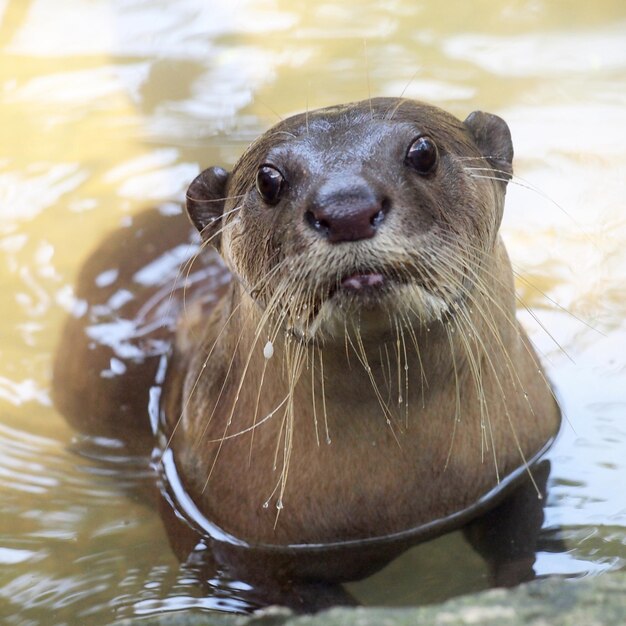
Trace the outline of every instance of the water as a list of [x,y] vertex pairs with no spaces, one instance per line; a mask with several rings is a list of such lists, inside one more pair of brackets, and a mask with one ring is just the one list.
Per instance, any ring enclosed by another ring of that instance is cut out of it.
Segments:
[[[253,138],[283,115],[375,95],[423,97],[462,117],[478,107],[504,116],[513,131],[519,185],[510,186],[503,232],[516,269],[520,296],[532,310],[520,314],[544,357],[568,419],[550,457],[552,468],[544,528],[535,566],[537,575],[588,576],[626,565],[626,260],[624,203],[626,172],[626,8],[621,2],[565,3],[519,0],[440,4],[399,0],[336,3],[275,0],[206,1],[0,0],[0,280],[0,507],[0,615],[7,624],[107,623],[115,618],[190,607],[236,611],[245,608],[245,584],[220,578],[201,585],[192,567],[180,566],[170,549],[158,513],[136,494],[150,491],[151,476],[135,469],[110,441],[93,442],[93,455],[88,455],[50,402],[51,359],[63,319],[72,304],[72,285],[82,261],[103,235],[149,203],[179,200],[200,166],[230,165]],[[485,566],[456,533],[413,549],[369,580],[351,584],[349,590],[361,603],[396,605],[434,601],[487,586]]]

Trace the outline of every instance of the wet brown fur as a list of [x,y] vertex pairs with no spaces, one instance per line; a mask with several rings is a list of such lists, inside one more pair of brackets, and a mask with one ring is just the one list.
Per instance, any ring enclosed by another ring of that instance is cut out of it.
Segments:
[[[230,173],[209,169],[189,187],[188,211],[205,240],[216,247],[236,279],[209,319],[192,311],[181,318],[162,403],[176,461],[186,489],[203,513],[220,527],[246,541],[276,544],[322,543],[382,536],[419,526],[467,508],[538,452],[558,430],[559,410],[533,350],[515,318],[515,296],[510,263],[498,234],[513,152],[505,124],[493,115],[474,114],[464,123],[437,108],[406,100],[379,99],[310,113],[283,121],[254,143]],[[392,198],[392,207],[379,233],[370,240],[330,245],[309,228],[302,218],[307,199],[326,175],[361,175],[363,171]],[[264,205],[254,187],[256,169],[270,158],[283,164],[289,184],[287,201],[275,208]],[[432,136],[440,150],[440,164],[432,177],[410,177],[403,162],[405,149],[418,132]],[[393,286],[360,300],[334,293],[343,276],[355,271],[381,271]],[[472,176],[471,166],[493,168],[493,176]],[[266,360],[262,350],[269,339],[275,355]]]

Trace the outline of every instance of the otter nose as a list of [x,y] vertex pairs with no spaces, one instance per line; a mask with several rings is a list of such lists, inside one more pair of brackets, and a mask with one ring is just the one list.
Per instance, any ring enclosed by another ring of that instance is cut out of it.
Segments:
[[368,186],[353,187],[346,189],[327,189],[321,188],[310,203],[305,215],[305,219],[309,225],[331,243],[335,243],[372,238],[385,218],[387,207],[386,199],[382,199]]

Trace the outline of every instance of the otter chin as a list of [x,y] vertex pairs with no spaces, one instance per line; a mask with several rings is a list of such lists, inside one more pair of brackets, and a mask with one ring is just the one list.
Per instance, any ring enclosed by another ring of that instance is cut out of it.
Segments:
[[[507,123],[495,115],[476,111],[462,121],[434,106],[406,99],[379,98],[304,113],[281,121],[252,144],[230,170],[208,167],[189,185],[186,212],[202,241],[196,256],[208,277],[220,272],[219,290],[204,288],[197,279],[184,295],[163,290],[135,295],[128,318],[160,299],[177,312],[160,332],[158,358],[170,346],[164,380],[162,362],[145,360],[134,380],[100,380],[97,366],[76,365],[80,350],[93,359],[68,330],[73,359],[57,358],[56,381],[84,389],[100,389],[95,396],[112,410],[89,424],[90,431],[129,429],[129,416],[119,420],[113,407],[123,404],[141,421],[149,388],[158,377],[160,428],[187,498],[213,526],[249,545],[281,547],[339,545],[381,541],[434,528],[445,533],[497,502],[502,490],[524,474],[533,475],[532,463],[557,434],[561,415],[537,355],[516,318],[513,272],[499,233],[507,185],[512,175],[513,148]],[[169,247],[189,237],[179,215],[176,228],[154,229],[152,247],[168,235]],[[120,256],[120,268],[137,245],[125,240],[106,247]],[[57,402],[82,413],[86,403]],[[133,292],[130,270],[126,282],[115,285]],[[97,262],[84,280],[93,281],[99,267]],[[140,341],[152,337],[144,324]]]

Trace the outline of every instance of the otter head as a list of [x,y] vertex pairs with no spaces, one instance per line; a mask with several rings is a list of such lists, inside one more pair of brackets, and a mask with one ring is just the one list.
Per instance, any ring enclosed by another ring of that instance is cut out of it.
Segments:
[[262,308],[276,310],[284,323],[301,337],[321,339],[338,335],[355,320],[366,326],[389,325],[389,318],[399,315],[426,323],[438,319],[469,294],[485,257],[493,252],[502,214],[505,189],[512,172],[513,149],[507,124],[495,115],[475,111],[463,122],[435,107],[409,100],[380,98],[301,114],[282,121],[258,139],[237,162],[230,174],[218,167],[205,170],[191,184],[186,201],[189,216],[202,235],[218,249],[244,289]]

